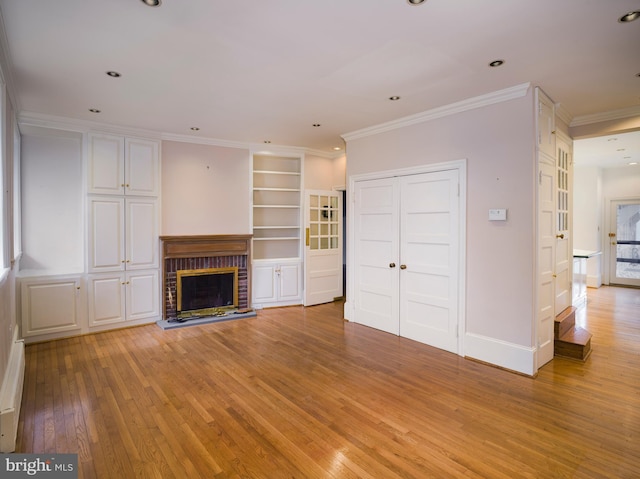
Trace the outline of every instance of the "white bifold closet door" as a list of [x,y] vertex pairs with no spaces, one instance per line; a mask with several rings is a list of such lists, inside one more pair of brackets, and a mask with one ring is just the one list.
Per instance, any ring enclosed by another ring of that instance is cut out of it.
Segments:
[[452,352],[458,352],[459,284],[458,276],[460,255],[458,169],[396,177],[355,182],[354,233],[354,285],[354,321],[378,329],[422,342]]

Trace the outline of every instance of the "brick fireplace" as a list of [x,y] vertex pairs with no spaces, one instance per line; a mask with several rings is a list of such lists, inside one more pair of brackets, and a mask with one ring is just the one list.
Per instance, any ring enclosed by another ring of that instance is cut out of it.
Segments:
[[250,253],[251,235],[199,235],[197,236],[161,236],[163,260],[163,319],[168,320],[176,317],[177,295],[177,271],[184,270],[203,270],[215,268],[238,268],[238,308],[249,308],[250,300],[250,272],[251,268]]

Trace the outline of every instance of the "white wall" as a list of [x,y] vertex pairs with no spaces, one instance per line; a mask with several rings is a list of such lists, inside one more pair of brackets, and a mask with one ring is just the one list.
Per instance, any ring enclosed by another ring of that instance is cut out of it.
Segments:
[[[602,251],[603,225],[602,171],[599,167],[591,166],[581,167],[576,165],[573,172],[574,195],[573,200],[573,245],[574,249],[593,251]],[[599,287],[602,283],[602,256],[595,256],[587,260],[587,285],[591,287]]]
[[334,186],[336,186],[333,182],[333,159],[309,154],[305,154],[304,163],[304,189],[329,190]]
[[20,264],[20,269],[51,273],[75,273],[84,271],[84,210],[82,152],[82,135],[77,133],[40,129],[24,130],[22,137],[21,157],[22,220],[23,255]]
[[168,141],[162,141],[162,216],[161,235],[170,235],[250,234],[250,153],[248,149],[243,149]]
[[[348,142],[347,176],[444,162],[466,158],[468,162],[466,272],[466,332],[489,338],[497,344],[508,344],[529,351],[535,344],[534,334],[535,220],[535,160],[533,92],[531,88],[524,97],[354,140]],[[488,222],[489,208],[507,208],[508,218],[507,222]],[[512,369],[521,370],[514,363]],[[354,267],[348,263],[348,272]]]

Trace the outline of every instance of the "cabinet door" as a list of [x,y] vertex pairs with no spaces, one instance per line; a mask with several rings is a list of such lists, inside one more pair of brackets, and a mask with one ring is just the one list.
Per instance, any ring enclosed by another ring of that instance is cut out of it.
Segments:
[[134,199],[128,198],[125,200],[126,214],[126,224],[125,228],[126,236],[125,249],[126,247],[125,264],[125,269],[130,270],[157,268],[158,264],[157,201],[154,199]]
[[159,192],[159,145],[157,141],[138,139],[126,139],[125,144],[125,191],[127,195],[153,196],[157,196]]
[[555,158],[555,108],[553,103],[540,89],[536,89],[537,99],[538,115],[536,124],[537,128],[537,133],[538,151],[545,154],[552,159]]
[[27,337],[45,334],[80,329],[81,321],[78,308],[81,277],[70,277],[68,278],[55,278],[21,281],[22,333],[23,337]]
[[88,176],[88,183],[87,188],[89,193],[122,195],[124,192],[125,177],[124,166],[124,137],[99,134],[89,134],[88,166],[87,170]]
[[277,299],[276,289],[275,270],[276,266],[272,264],[268,265],[254,265],[252,275],[253,304],[258,304],[268,302],[275,302]]
[[125,319],[125,299],[124,295],[125,283],[125,278],[124,273],[115,273],[113,274],[89,275],[88,282],[89,326],[98,326],[104,324],[109,324],[123,322]]
[[276,273],[279,278],[278,284],[279,288],[278,301],[293,301],[302,299],[300,276],[301,278],[301,268],[299,263],[293,264],[282,264],[277,267]]
[[88,236],[89,246],[89,272],[113,271],[123,271],[125,267],[124,218],[124,199],[109,197],[91,197],[89,201],[89,232]]
[[127,273],[126,278],[126,320],[135,320],[155,317],[159,316],[159,310],[158,273],[157,270],[143,272]]

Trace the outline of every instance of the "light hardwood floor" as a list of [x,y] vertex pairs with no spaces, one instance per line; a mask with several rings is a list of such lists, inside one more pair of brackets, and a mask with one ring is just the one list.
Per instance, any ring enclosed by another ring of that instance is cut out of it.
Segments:
[[424,345],[342,320],[342,304],[264,310],[255,318],[164,331],[153,325],[28,346],[25,388],[18,435],[18,452],[79,453],[79,477],[90,478],[451,478],[640,478],[640,290],[605,287],[589,291],[588,315],[579,314],[577,319],[593,333],[593,353],[585,363],[557,358],[541,369],[537,378],[529,378],[472,361]]

